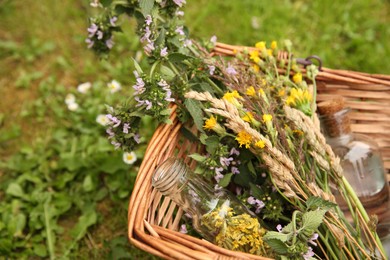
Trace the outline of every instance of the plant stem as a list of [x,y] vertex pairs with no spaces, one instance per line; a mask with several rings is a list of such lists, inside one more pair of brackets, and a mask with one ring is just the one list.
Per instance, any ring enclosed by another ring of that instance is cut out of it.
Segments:
[[51,260],[55,259],[54,243],[52,233],[52,229],[50,224],[50,220],[49,207],[50,197],[49,197],[44,204],[44,208],[45,224],[46,235],[47,237],[46,239],[49,251],[50,258]]
[[[370,219],[366,211],[361,202],[357,196],[355,192],[349,183],[343,175],[342,177],[342,181],[346,189],[346,190],[354,203],[355,203],[355,206],[362,216],[365,222],[368,223]],[[385,251],[377,233],[374,233],[375,239],[376,242],[381,255],[384,258],[382,259],[386,259],[385,255]],[[370,232],[369,229],[368,232]]]

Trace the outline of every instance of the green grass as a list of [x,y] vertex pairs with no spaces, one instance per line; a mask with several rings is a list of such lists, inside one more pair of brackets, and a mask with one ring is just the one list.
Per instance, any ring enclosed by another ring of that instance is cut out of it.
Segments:
[[[144,122],[146,137],[137,152],[139,159],[133,167],[122,163],[121,152],[115,151],[105,138],[104,129],[95,122],[96,115],[105,113],[105,104],[115,105],[131,95],[133,65],[130,58],[141,48],[134,33],[134,20],[123,19],[124,33],[116,35],[116,46],[108,60],[100,61],[86,47],[84,42],[88,17],[94,13],[87,1],[17,0],[0,1],[0,109],[0,254],[5,254],[13,258],[28,258],[32,256],[58,258],[62,257],[86,259],[148,259],[153,257],[127,244],[127,203],[146,144],[154,128],[146,118]],[[313,54],[320,55],[325,67],[355,70],[374,73],[390,74],[390,65],[384,58],[390,55],[389,3],[385,1],[272,1],[231,0],[227,1],[187,0],[186,23],[193,37],[207,39],[216,34],[219,41],[242,45],[252,45],[261,40],[267,41],[289,39],[293,42],[296,56],[305,57]],[[64,103],[65,95],[73,92],[81,107],[78,112],[70,112]],[[110,94],[105,86],[113,78],[122,83],[123,88],[120,93]],[[77,93],[76,85],[87,81],[93,82],[93,89],[87,94]]]

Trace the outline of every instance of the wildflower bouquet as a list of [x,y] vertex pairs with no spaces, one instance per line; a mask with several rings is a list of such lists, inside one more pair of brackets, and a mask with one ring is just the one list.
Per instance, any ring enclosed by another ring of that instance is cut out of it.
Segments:
[[[187,155],[197,162],[196,173],[213,184],[215,190],[229,189],[249,208],[255,213],[266,231],[261,231],[262,240],[273,250],[269,256],[284,259],[310,259],[315,258],[342,259],[385,258],[382,246],[375,231],[375,221],[368,216],[350,185],[343,176],[339,161],[321,133],[316,113],[316,77],[318,70],[313,64],[303,70],[292,57],[292,44],[287,39],[280,48],[275,41],[268,45],[264,42],[258,42],[255,47],[236,52],[234,58],[223,58],[212,51],[217,41],[215,37],[206,42],[192,41],[182,22],[184,0],[146,0],[134,1],[116,0],[107,5],[94,1],[94,6],[101,7],[102,12],[99,17],[92,18],[87,41],[89,47],[100,53],[108,51],[113,45],[112,31],[119,31],[116,18],[121,12],[136,17],[138,22],[137,31],[150,65],[146,73],[136,62],[134,96],[122,105],[110,109],[107,133],[113,145],[130,153],[140,140],[140,118],[147,115],[160,123],[169,123],[170,107],[173,102],[177,106],[183,135],[202,145],[203,150]],[[338,206],[333,195],[335,191],[341,194],[349,206],[355,223],[349,223]],[[212,211],[203,217],[210,224],[217,220]],[[278,59],[280,51],[286,52],[286,59]],[[193,126],[198,130],[194,135]],[[236,250],[221,242],[229,249]]]

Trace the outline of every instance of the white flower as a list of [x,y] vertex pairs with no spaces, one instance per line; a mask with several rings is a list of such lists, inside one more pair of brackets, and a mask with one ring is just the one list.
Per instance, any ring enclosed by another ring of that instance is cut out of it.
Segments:
[[121,84],[115,80],[112,80],[111,82],[107,84],[108,88],[109,88],[111,93],[114,93],[120,90],[121,88]]
[[65,103],[68,105],[74,103],[75,103],[76,98],[75,97],[73,94],[67,94],[65,98]]
[[68,105],[68,109],[71,111],[76,111],[79,107],[80,106],[76,103],[75,102],[67,104]]
[[123,155],[123,161],[127,164],[133,164],[137,159],[136,154],[132,151],[133,152],[128,153],[130,152],[125,152]]
[[99,114],[96,118],[96,122],[100,124],[101,125],[106,126],[109,122],[109,120],[105,114]]
[[78,86],[77,88],[78,92],[82,93],[84,94],[88,92],[88,91],[92,86],[93,85],[89,82],[84,82],[86,83],[83,83],[79,85]]

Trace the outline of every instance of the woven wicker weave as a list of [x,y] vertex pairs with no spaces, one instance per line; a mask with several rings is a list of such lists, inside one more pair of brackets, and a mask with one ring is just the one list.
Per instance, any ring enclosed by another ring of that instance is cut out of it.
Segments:
[[[173,156],[184,159],[187,163],[192,164],[186,155],[193,153],[199,149],[197,145],[182,137],[180,131],[181,125],[177,118],[175,104],[170,117],[173,123],[169,125],[160,125],[154,134],[148,146],[135,183],[129,205],[128,220],[128,236],[131,243],[143,250],[165,259],[268,259],[263,257],[223,249],[204,240],[189,236],[178,232],[180,219],[184,212],[167,198],[163,198],[161,194],[152,188],[151,181],[153,173],[157,166],[169,157]],[[357,72],[322,68],[317,78],[318,92],[317,100],[322,101],[330,98],[334,95],[342,95],[346,100],[346,105],[352,109],[351,117],[353,121],[352,130],[357,133],[362,133],[370,136],[378,142],[385,164],[386,169],[390,170],[390,76],[382,75],[373,75]],[[247,47],[232,46],[224,44],[217,44],[214,54],[223,55],[231,55]]]

